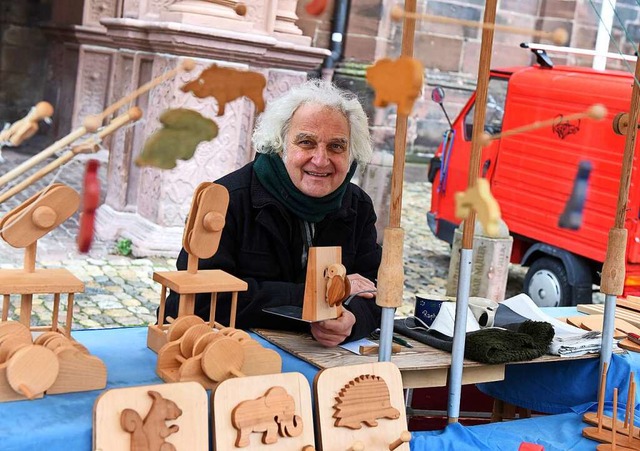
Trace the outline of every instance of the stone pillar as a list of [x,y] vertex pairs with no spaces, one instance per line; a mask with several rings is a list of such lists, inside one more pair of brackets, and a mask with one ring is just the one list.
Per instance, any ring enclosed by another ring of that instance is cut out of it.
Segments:
[[298,17],[296,13],[297,0],[277,0],[277,5],[274,28],[274,35],[280,39],[302,45],[310,45],[311,41],[310,37],[302,35],[302,31],[296,24]]
[[219,28],[219,29],[240,30],[246,29],[245,21],[241,14],[243,13],[237,0],[213,0],[209,1],[195,0],[182,0],[169,5],[166,10],[160,14],[160,19],[164,21]]

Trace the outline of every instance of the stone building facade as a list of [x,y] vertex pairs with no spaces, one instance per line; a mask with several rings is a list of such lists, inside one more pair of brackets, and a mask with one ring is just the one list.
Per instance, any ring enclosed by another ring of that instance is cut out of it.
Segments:
[[[45,98],[56,107],[55,121],[48,132],[53,141],[79,126],[87,115],[96,113],[139,86],[180,63],[184,57],[196,58],[198,71],[213,63],[262,72],[268,80],[265,96],[267,101],[307,78],[309,73],[318,73],[333,38],[334,5],[347,0],[330,1],[322,16],[310,16],[304,9],[309,0],[245,0],[247,15],[237,15],[238,0],[0,0],[0,121],[11,122],[24,115],[32,104]],[[216,117],[216,101],[183,94],[178,88],[191,77],[184,73],[140,97],[135,103],[145,111],[144,122],[117,133],[104,144],[109,148],[107,195],[98,215],[98,232],[103,238],[130,237],[136,255],[174,254],[179,246],[191,194],[199,182],[215,179],[247,163],[253,156],[249,137],[256,117],[250,100],[232,102],[222,117]],[[396,108],[372,108],[373,94],[364,79],[364,69],[375,59],[400,55],[401,24],[390,19],[390,9],[400,2],[396,0],[355,0],[346,3],[350,6],[341,62],[332,70],[335,83],[359,93],[370,116],[376,152],[375,161],[358,180],[376,201],[381,229],[386,221]],[[475,87],[481,32],[478,28],[420,22],[416,26],[415,55],[425,66],[426,84],[410,118],[406,158],[424,161],[437,145],[446,126],[441,110],[429,99],[432,86],[443,86],[447,92],[446,105],[450,117],[455,116]],[[193,160],[180,162],[175,170],[140,169],[132,163],[147,137],[159,127],[158,116],[164,109],[187,107],[215,119],[222,132],[214,141],[200,144]],[[571,47],[594,48],[601,0],[500,0],[496,23],[536,30],[552,30],[560,26],[569,32]],[[634,0],[617,0],[611,51],[632,53],[632,43],[638,41],[640,8]],[[418,12],[481,22],[485,2],[481,0],[418,0]],[[530,53],[517,45],[523,41],[536,41],[532,36],[495,33],[492,67],[532,64]],[[556,62],[590,66],[591,58],[555,57]],[[629,70],[619,62],[610,60],[608,68]]]

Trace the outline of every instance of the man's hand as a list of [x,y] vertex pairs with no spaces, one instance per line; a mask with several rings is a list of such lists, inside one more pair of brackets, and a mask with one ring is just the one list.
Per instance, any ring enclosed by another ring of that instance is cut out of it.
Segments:
[[[375,297],[376,293],[376,287],[373,282],[357,273],[346,275],[349,280],[351,289],[349,294],[357,294],[361,297],[370,299]],[[363,292],[368,291],[370,292]]]
[[352,328],[356,321],[355,316],[349,311],[343,310],[342,315],[338,318],[311,323],[311,332],[314,338],[321,344],[326,347],[334,347],[341,343],[350,335]]

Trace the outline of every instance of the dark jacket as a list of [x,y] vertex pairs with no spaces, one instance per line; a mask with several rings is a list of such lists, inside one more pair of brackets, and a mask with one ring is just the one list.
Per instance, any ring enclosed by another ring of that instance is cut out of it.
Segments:
[[[281,205],[259,182],[253,171],[253,162],[215,182],[228,188],[230,200],[219,248],[213,257],[199,260],[199,269],[220,269],[247,282],[249,291],[239,292],[236,327],[244,329],[255,327],[277,329],[308,330],[307,324],[263,312],[262,308],[291,305],[302,307],[307,267],[302,267],[303,241],[300,221]],[[349,274],[357,273],[375,282],[381,258],[381,249],[376,240],[376,217],[371,200],[367,194],[354,184],[348,184],[340,209],[316,224],[313,246],[342,246],[342,263]],[[355,297],[346,308],[356,315],[356,323],[348,340],[362,338],[379,326],[381,309],[375,305],[375,300]],[[229,325],[230,295],[220,293],[217,298],[216,321]],[[208,321],[210,304],[210,294],[198,294],[194,312]],[[179,296],[172,291],[166,299],[166,316],[177,317]],[[187,254],[183,248],[177,260],[177,268],[184,271],[187,266]]]

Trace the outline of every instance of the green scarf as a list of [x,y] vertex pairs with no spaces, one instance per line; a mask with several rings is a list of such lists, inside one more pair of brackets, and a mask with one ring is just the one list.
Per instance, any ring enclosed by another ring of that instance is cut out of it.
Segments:
[[289,210],[298,217],[304,220],[315,223],[321,221],[328,214],[339,209],[346,189],[358,165],[353,163],[343,183],[333,192],[323,197],[318,198],[307,196],[295,187],[279,154],[271,153],[269,154],[258,154],[253,167],[256,176],[265,189]]

